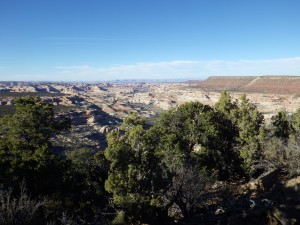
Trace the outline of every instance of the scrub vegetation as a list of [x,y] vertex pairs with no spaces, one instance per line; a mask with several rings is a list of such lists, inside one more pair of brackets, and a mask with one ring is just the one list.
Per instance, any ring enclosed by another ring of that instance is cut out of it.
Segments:
[[[276,171],[286,178],[292,178],[300,174],[300,110],[290,116],[283,110],[274,117],[270,124],[265,124],[263,116],[244,94],[238,101],[233,101],[228,92],[222,92],[221,97],[214,107],[197,102],[186,103],[163,113],[150,125],[136,113],[129,114],[118,128],[108,133],[107,138],[108,147],[103,151],[96,152],[87,148],[58,153],[52,151],[51,137],[69,130],[71,126],[70,118],[57,117],[53,106],[37,97],[24,97],[15,100],[15,110],[13,114],[3,116],[0,121],[0,224],[144,224],[247,224],[240,220],[231,220],[233,214],[239,216],[239,212],[231,213],[238,201],[248,198],[250,203],[254,198],[238,192],[240,187],[270,171]],[[271,221],[276,209],[274,205],[266,210],[266,221]],[[261,196],[276,189],[261,190]],[[262,220],[258,224],[273,224]]]

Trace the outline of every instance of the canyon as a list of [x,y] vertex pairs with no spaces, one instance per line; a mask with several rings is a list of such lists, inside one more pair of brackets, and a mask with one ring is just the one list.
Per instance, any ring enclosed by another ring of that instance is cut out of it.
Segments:
[[96,150],[106,148],[105,136],[110,130],[115,129],[125,116],[131,112],[135,112],[146,119],[147,122],[151,124],[158,115],[164,111],[178,106],[186,102],[197,101],[213,106],[220,98],[221,91],[228,91],[231,95],[233,100],[237,100],[245,93],[250,101],[257,105],[259,111],[263,113],[267,124],[277,112],[281,110],[285,110],[290,114],[295,112],[300,106],[300,77],[294,76],[256,76],[251,77],[210,77],[206,80],[202,81],[170,82],[96,82],[92,83],[76,82],[71,83],[55,82],[0,82],[0,100],[1,110],[14,105],[14,98],[28,95],[41,97],[44,101],[52,103],[57,107],[64,110],[59,111],[59,115],[68,115],[72,120],[72,131],[54,138],[54,142],[64,142],[65,148],[78,147],[90,147]]

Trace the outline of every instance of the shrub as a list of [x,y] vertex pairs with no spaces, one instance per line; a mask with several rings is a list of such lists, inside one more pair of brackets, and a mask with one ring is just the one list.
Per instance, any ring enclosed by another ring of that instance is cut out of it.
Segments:
[[11,225],[26,225],[30,224],[32,225],[37,224],[35,225],[41,224],[41,217],[42,209],[46,204],[46,199],[33,199],[27,194],[25,186],[21,184],[21,188],[19,196],[13,196],[13,190],[11,189],[6,190],[0,189],[0,224]]

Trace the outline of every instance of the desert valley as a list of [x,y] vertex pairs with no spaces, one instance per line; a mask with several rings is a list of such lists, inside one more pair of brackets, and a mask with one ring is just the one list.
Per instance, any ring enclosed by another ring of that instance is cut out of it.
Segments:
[[269,122],[276,113],[281,110],[285,110],[289,113],[294,113],[300,106],[300,77],[284,76],[263,76],[259,77],[211,77],[204,81],[170,82],[141,82],[135,81],[103,83],[65,83],[51,82],[47,83],[43,82],[0,82],[0,89],[1,114],[10,113],[10,109],[13,109],[14,98],[28,95],[35,96],[40,96],[44,101],[53,103],[58,108],[60,113],[71,117],[73,126],[71,132],[62,136],[57,137],[60,141],[64,140],[64,145],[71,147],[71,145],[78,147],[86,146],[95,149],[104,149],[106,146],[105,136],[107,132],[115,128],[129,112],[136,112],[150,123],[163,111],[180,105],[187,102],[196,101],[212,106],[219,100],[221,91],[227,91],[231,94],[232,98],[238,100],[243,93],[246,93],[248,99],[252,102],[257,105],[258,110],[263,113],[266,122]]

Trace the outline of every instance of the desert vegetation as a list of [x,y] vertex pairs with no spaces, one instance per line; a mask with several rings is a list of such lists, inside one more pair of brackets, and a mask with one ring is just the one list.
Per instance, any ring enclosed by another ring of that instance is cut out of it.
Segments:
[[5,115],[0,120],[0,224],[156,224],[295,224],[300,222],[298,185],[300,181],[297,177],[300,173],[300,109],[292,115],[283,110],[277,113],[267,125],[263,116],[252,102],[243,94],[239,100],[233,100],[228,92],[222,92],[220,99],[213,107],[199,102],[189,102],[165,111],[153,122],[149,123],[135,112],[129,114],[118,127],[107,133],[107,147],[103,152],[88,148],[74,148],[67,151],[54,151],[53,137],[69,132],[72,124],[71,118],[56,115],[52,104],[33,96],[15,99],[15,112],[11,115]]

